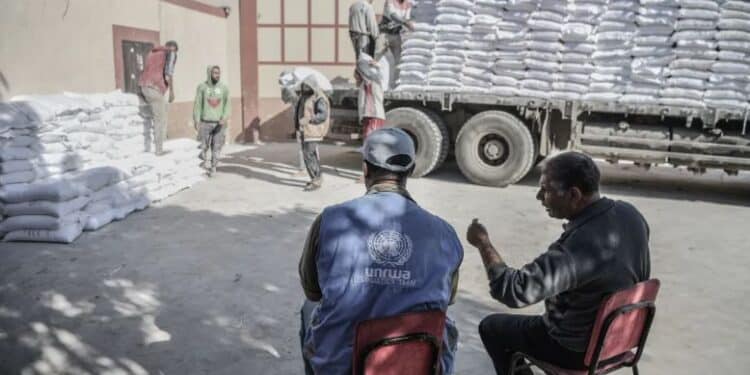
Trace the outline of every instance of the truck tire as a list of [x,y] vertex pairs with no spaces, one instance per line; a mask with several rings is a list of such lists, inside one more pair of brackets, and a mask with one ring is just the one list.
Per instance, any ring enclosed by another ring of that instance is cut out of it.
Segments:
[[415,142],[416,154],[415,167],[412,177],[421,177],[430,173],[436,169],[444,162],[447,157],[449,149],[449,135],[447,127],[440,117],[436,114],[426,109],[419,109],[408,107],[401,107],[390,110],[386,114],[386,126],[399,128],[405,131],[412,137]]
[[529,130],[520,119],[509,113],[501,111],[486,111],[477,114],[468,120],[459,131],[456,141],[456,157],[459,168],[466,178],[477,184],[493,186],[505,186],[518,182],[533,168],[537,153],[534,140]]

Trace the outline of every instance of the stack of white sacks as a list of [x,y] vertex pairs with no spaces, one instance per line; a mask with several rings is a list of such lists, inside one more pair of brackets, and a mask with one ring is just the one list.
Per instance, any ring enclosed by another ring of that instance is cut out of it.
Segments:
[[435,19],[436,29],[436,41],[433,60],[428,76],[428,84],[433,87],[445,89],[462,88],[463,72],[467,58],[467,44],[471,35],[470,23],[474,15],[473,10],[475,5],[473,0],[442,0],[437,3],[438,15]]
[[495,61],[494,52],[497,44],[496,25],[501,18],[503,9],[502,3],[494,0],[477,0],[469,26],[470,34],[464,48],[468,49],[466,53],[466,61],[462,73],[462,85],[464,89],[479,92],[487,92],[492,86],[492,81],[487,79],[493,75],[492,71]]
[[707,104],[714,107],[745,108],[750,95],[750,1],[732,0],[721,4],[718,24],[717,41],[719,48],[718,57],[711,69],[711,73],[704,97]]
[[0,201],[2,205],[0,225],[0,236],[5,241],[73,242],[84,230],[95,230],[113,221],[122,219],[132,212],[146,208],[150,203],[163,199],[198,182],[204,177],[197,158],[197,142],[185,139],[165,141],[166,155],[159,157],[146,151],[151,141],[150,128],[139,114],[139,102],[136,96],[119,92],[106,94],[79,95],[75,94],[18,97],[9,102],[0,103]]
[[634,18],[637,26],[632,48],[631,79],[626,86],[625,95],[619,100],[626,104],[653,104],[658,102],[660,93],[666,82],[670,65],[674,60],[672,36],[677,18],[677,7],[674,1],[654,0],[643,1],[634,11],[626,14],[628,19]]
[[414,21],[415,30],[407,34],[403,44],[398,82],[401,89],[421,89],[425,87],[436,47],[436,41],[434,21],[438,13],[437,8],[437,2],[440,0],[423,0],[419,2],[419,6],[413,10],[412,15]]
[[554,92],[550,95],[557,99],[576,100],[588,92],[588,88],[591,81],[591,74],[594,73],[595,68],[592,62],[592,56],[595,50],[595,42],[594,31],[600,16],[604,10],[604,6],[599,2],[592,1],[588,2],[579,2],[567,4],[564,10],[567,14],[567,19],[561,29],[561,40],[563,44],[560,54],[561,70],[555,78],[553,85]]
[[660,93],[660,104],[702,107],[706,84],[711,74],[711,69],[718,56],[716,37],[716,26],[719,15],[716,1],[673,0],[674,6],[671,10],[677,13],[677,21],[673,23],[675,31],[671,38],[674,45],[673,51],[675,56],[674,61],[670,64],[669,75],[664,88]]
[[526,36],[528,32],[528,20],[531,14],[530,8],[533,7],[531,3],[515,0],[508,0],[499,18],[496,34],[497,40],[497,50],[495,54],[495,62],[493,66],[493,74],[489,79],[493,84],[490,92],[497,95],[510,96],[518,95],[521,81],[526,78],[526,67],[523,54],[526,50]]
[[488,93],[506,96],[524,96],[555,99],[615,102],[633,105],[659,103],[672,106],[709,107],[736,110],[748,109],[750,87],[750,2],[738,0],[417,0],[413,14],[418,18],[417,31],[407,36],[397,90],[440,90]]

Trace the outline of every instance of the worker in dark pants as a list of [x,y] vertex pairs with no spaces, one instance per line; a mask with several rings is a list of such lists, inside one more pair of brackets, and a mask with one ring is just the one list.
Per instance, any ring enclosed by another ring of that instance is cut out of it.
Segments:
[[322,185],[322,176],[318,146],[328,132],[330,125],[330,103],[327,96],[318,86],[314,78],[308,78],[301,83],[300,88],[300,96],[295,109],[295,128],[300,137],[303,156],[306,168],[311,180],[305,187],[305,191],[310,191],[319,189]]
[[355,54],[355,59],[359,59],[361,53],[365,53],[372,56],[374,54],[375,42],[378,39],[380,32],[374,8],[372,4],[374,0],[358,0],[349,7],[349,31]]
[[628,203],[599,196],[600,173],[592,158],[580,153],[568,152],[551,158],[543,166],[538,197],[550,217],[568,220],[560,238],[532,262],[517,269],[507,265],[493,245],[486,229],[475,219],[468,229],[467,238],[469,243],[478,248],[490,281],[491,296],[508,307],[519,308],[545,301],[545,313],[540,316],[505,314],[493,314],[483,319],[479,326],[479,332],[483,343],[494,364],[497,375],[508,374],[514,352],[520,352],[542,361],[573,370],[582,368],[589,338],[601,303],[609,295],[649,279],[650,270],[649,229],[647,222],[636,208]]
[[202,166],[209,171],[209,175],[213,175],[216,171],[221,150],[225,142],[227,122],[231,112],[229,92],[227,86],[220,81],[220,67],[211,65],[207,70],[207,80],[197,87],[193,113],[193,119],[196,125],[201,143],[201,157],[204,161]]

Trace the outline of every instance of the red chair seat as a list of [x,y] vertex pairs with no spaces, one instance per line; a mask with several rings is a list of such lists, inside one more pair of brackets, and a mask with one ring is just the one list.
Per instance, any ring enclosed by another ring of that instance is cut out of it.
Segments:
[[425,311],[408,313],[389,317],[374,319],[361,322],[357,325],[353,349],[353,375],[399,375],[403,374],[418,375],[432,375],[440,372],[439,359],[446,316],[444,311]]
[[[603,301],[598,311],[583,363],[588,368],[583,370],[562,369],[555,365],[534,359],[524,353],[515,353],[513,358],[527,358],[532,365],[543,369],[545,373],[559,375],[599,375],[608,373],[623,367],[631,367],[634,375],[638,375],[638,361],[640,360],[655,312],[655,301],[660,285],[659,279],[652,279],[635,284],[629,288],[612,294]],[[516,367],[515,359],[511,366],[511,375],[525,366]],[[634,349],[638,349],[636,353],[632,353]]]

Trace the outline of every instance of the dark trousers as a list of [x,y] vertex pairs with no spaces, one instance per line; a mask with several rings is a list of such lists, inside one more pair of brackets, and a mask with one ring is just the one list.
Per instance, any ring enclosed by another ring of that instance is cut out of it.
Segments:
[[321,176],[320,157],[319,159],[318,144],[320,142],[308,141],[304,141],[304,138],[302,141],[302,149],[303,157],[307,171],[312,181],[317,182],[320,180]]
[[209,155],[211,161],[210,165],[214,167],[218,165],[218,159],[220,156],[221,150],[225,142],[226,126],[220,125],[216,122],[200,122],[200,131],[199,135],[201,143],[201,153],[203,160],[208,161]]
[[358,60],[361,53],[364,53],[373,56],[374,52],[374,43],[372,39],[369,35],[354,32],[350,32],[350,36],[355,53],[355,59]]
[[517,352],[522,352],[534,358],[568,369],[582,369],[584,353],[572,351],[562,346],[550,337],[545,324],[541,316],[530,316],[503,314],[495,314],[487,317],[480,323],[479,332],[486,350],[492,359],[497,375],[504,375],[509,373],[512,355]]

